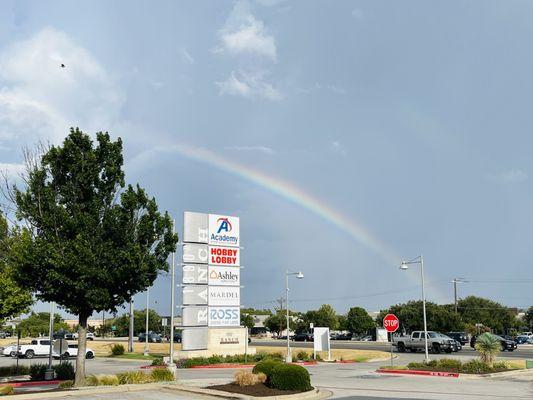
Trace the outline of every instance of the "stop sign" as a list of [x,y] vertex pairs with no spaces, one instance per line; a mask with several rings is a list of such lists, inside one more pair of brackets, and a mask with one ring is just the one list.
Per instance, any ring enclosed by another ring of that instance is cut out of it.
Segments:
[[384,317],[383,322],[383,327],[386,329],[388,333],[392,333],[397,331],[399,327],[399,319],[393,314],[388,314]]

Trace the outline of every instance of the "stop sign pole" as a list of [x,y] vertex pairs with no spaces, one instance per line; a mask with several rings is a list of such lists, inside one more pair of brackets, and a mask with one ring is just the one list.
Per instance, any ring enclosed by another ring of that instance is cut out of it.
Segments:
[[393,339],[392,334],[398,330],[399,326],[399,319],[393,314],[388,314],[384,317],[383,322],[383,326],[390,335],[390,339],[391,341],[390,346],[391,362],[391,366],[393,366]]

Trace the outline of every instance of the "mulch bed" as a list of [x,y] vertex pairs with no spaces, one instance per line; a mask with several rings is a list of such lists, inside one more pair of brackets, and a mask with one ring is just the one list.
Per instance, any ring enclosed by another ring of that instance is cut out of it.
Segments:
[[286,395],[302,393],[298,391],[284,390],[274,389],[269,387],[262,383],[254,385],[242,387],[238,385],[233,383],[222,385],[218,385],[207,387],[209,389],[224,391],[228,392],[233,393],[243,394],[253,396],[271,396]]

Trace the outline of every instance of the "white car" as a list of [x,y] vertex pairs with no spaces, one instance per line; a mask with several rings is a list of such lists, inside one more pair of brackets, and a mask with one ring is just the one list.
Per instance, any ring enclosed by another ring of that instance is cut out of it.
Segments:
[[48,356],[50,353],[50,339],[33,339],[30,344],[20,345],[19,354],[24,357],[30,359],[34,358],[36,356]]
[[[76,344],[68,344],[68,348],[63,352],[63,356],[64,358],[75,357],[78,355],[78,345]],[[90,359],[94,358],[94,352],[91,348],[86,348],[86,359]],[[60,355],[56,352],[55,353],[54,351],[53,356],[55,359],[59,359]]]
[[2,353],[3,356],[10,357],[15,357],[17,353],[17,345],[12,343],[12,344],[9,345],[3,348]]
[[[87,332],[86,336],[86,340],[88,340],[93,341],[95,337],[93,332]],[[72,339],[77,340],[79,336],[77,332],[74,332],[72,335]],[[70,340],[69,338],[68,340]]]

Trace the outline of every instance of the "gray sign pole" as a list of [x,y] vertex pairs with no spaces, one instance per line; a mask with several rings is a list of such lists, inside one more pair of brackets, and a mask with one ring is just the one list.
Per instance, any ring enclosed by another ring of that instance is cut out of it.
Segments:
[[50,310],[49,333],[49,355],[48,368],[45,373],[45,380],[53,380],[55,374],[53,369],[52,368],[52,357],[53,347],[54,325],[54,308],[55,304],[53,301],[50,306]]
[[130,306],[129,310],[130,310],[129,330],[128,351],[131,353],[135,350],[133,349],[134,345],[134,314],[133,295],[130,300]]
[[[175,301],[175,253],[173,251],[171,261],[171,303],[170,326],[170,347],[169,362],[168,366],[175,374],[175,365],[173,361],[174,353],[174,323]],[[174,235],[175,232],[175,220],[173,220],[172,231]]]

